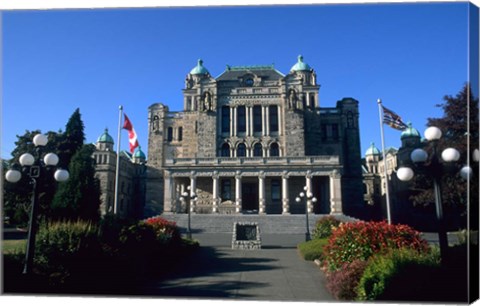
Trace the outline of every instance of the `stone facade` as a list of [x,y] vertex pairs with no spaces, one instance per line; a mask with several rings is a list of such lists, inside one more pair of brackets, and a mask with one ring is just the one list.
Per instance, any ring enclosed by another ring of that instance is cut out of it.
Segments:
[[[142,218],[144,214],[146,187],[146,172],[145,159],[144,155],[134,154],[133,155],[126,152],[121,152],[118,191],[118,201],[117,214],[122,217],[135,218]],[[116,165],[117,154],[113,149],[113,140],[106,130],[98,139],[96,145],[96,150],[93,155],[96,165],[96,176],[99,180],[101,193],[101,202],[100,211],[101,215],[110,214],[114,212],[115,187]]]
[[146,193],[146,214],[185,213],[185,207],[178,198],[190,185],[190,192],[197,197],[193,207],[195,213],[233,214],[238,213],[277,214],[305,213],[305,206],[297,203],[295,199],[305,186],[318,200],[315,204],[308,202],[309,213],[335,214],[346,213],[355,215],[363,205],[358,103],[355,99],[345,98],[337,102],[335,107],[321,107],[315,71],[299,57],[298,61],[286,76],[271,66],[256,66],[228,67],[217,79],[212,77],[201,61],[187,76],[185,81],[183,111],[171,112],[166,104],[156,103],[149,107],[148,163]]

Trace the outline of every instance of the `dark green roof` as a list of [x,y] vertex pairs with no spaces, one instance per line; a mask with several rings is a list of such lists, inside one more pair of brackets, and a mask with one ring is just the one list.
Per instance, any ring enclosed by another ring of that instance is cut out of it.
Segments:
[[108,129],[106,128],[104,132],[97,140],[98,143],[112,143],[113,145],[114,141],[113,139],[108,133]]

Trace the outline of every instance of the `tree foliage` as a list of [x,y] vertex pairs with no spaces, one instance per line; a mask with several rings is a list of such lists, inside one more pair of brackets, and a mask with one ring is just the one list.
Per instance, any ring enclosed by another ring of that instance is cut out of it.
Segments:
[[[444,113],[442,118],[428,118],[427,126],[437,126],[442,132],[442,136],[438,143],[438,155],[446,148],[452,147],[457,149],[461,155],[459,162],[461,166],[466,165],[469,160],[474,174],[468,184],[459,176],[459,168],[452,168],[448,171],[444,172],[441,180],[442,194],[442,200],[445,210],[445,216],[457,213],[464,216],[468,208],[467,193],[470,198],[470,203],[478,203],[478,163],[472,160],[472,152],[479,147],[479,118],[478,97],[473,97],[469,84],[466,84],[456,96],[452,96],[448,95],[443,98],[444,102],[435,106],[443,108]],[[427,176],[417,175],[414,184],[414,189],[418,192],[411,198],[416,205],[431,205],[435,202],[432,179]],[[433,152],[433,147],[430,142],[425,149],[430,157]]]
[[68,181],[61,185],[52,202],[52,219],[75,220],[79,219],[97,221],[99,217],[100,197],[100,188],[98,179],[95,178],[95,165],[92,156],[95,149],[94,145],[84,145],[72,158],[69,167],[70,177]]
[[[37,190],[39,194],[39,216],[48,219],[54,217],[63,216],[67,212],[73,212],[87,219],[94,219],[98,217],[98,205],[100,197],[98,183],[95,179],[95,171],[92,156],[94,148],[90,145],[84,147],[84,126],[79,109],[77,108],[67,122],[65,132],[48,132],[47,135],[49,140],[46,146],[42,148],[36,148],[33,143],[33,137],[42,131],[26,131],[24,135],[17,135],[16,147],[12,152],[12,159],[8,161],[9,167],[21,170],[19,159],[21,155],[28,152],[41,160],[46,153],[53,152],[59,156],[59,168],[70,169],[70,178],[68,183],[58,183],[54,180],[53,173],[54,169],[48,169],[42,168],[43,173],[37,179]],[[28,176],[23,174],[21,180],[14,184],[5,181],[4,188],[4,214],[17,224],[27,224],[32,200],[32,182]],[[58,185],[62,195],[56,195]],[[71,194],[67,196],[65,190],[69,190]],[[76,219],[77,215],[73,217],[67,219]]]

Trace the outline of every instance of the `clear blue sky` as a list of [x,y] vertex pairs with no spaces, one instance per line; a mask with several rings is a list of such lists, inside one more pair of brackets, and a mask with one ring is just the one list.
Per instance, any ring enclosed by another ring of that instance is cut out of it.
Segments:
[[[1,157],[9,158],[17,136],[28,130],[57,131],[64,128],[69,116],[79,107],[84,121],[87,142],[94,142],[107,126],[115,140],[118,120],[118,105],[123,105],[137,132],[140,144],[147,152],[147,107],[160,101],[173,110],[182,110],[182,92],[185,77],[200,57],[214,77],[220,75],[227,65],[256,65],[275,64],[276,69],[287,74],[301,53],[308,64],[316,70],[322,107],[333,107],[342,97],[353,97],[360,102],[361,149],[363,154],[373,140],[380,149],[380,136],[377,97],[423,133],[427,117],[439,117],[443,112],[434,106],[442,102],[443,95],[456,95],[468,79],[468,3],[403,3],[397,4],[302,5],[292,6],[240,7],[57,10],[51,11],[6,11],[2,13],[3,48],[3,100]],[[400,147],[400,132],[386,126],[386,145]],[[121,148],[128,151],[127,132],[123,130]]]

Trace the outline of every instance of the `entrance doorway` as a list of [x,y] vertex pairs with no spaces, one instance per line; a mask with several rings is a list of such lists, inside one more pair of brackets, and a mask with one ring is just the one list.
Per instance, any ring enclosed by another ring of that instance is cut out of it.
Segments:
[[248,182],[243,182],[242,185],[242,211],[245,212],[258,212],[259,207],[258,198],[258,183]]

